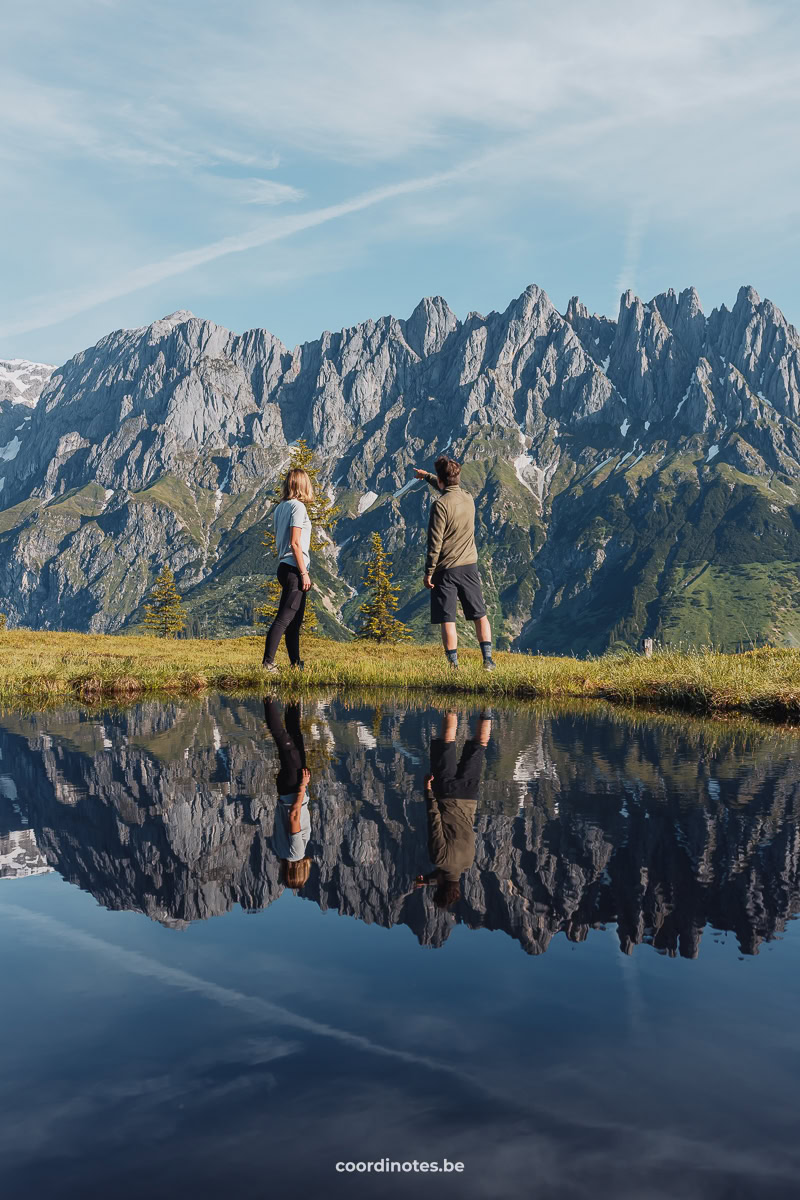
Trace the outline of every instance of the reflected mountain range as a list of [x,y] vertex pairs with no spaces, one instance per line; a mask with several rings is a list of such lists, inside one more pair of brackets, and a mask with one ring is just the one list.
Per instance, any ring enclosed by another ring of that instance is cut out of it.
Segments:
[[[666,954],[697,957],[705,928],[734,934],[742,954],[754,954],[800,911],[800,766],[795,735],[668,720],[641,720],[599,711],[502,710],[494,713],[474,810],[475,852],[453,904],[445,908],[416,880],[431,868],[426,778],[443,714],[432,708],[376,707],[336,699],[303,701],[300,718],[304,758],[310,774],[302,850],[311,863],[297,894],[325,909],[387,927],[407,926],[423,946],[441,947],[457,924],[505,932],[531,954],[543,953],[556,933],[581,942],[591,930],[614,924],[622,951],[647,943]],[[215,696],[192,701],[146,702],[124,712],[95,714],[77,708],[0,717],[0,878],[54,870],[111,910],[135,910],[176,929],[240,906],[251,913],[266,909],[288,886],[276,845],[279,758],[260,700]],[[455,734],[460,753],[471,725],[462,714]]]

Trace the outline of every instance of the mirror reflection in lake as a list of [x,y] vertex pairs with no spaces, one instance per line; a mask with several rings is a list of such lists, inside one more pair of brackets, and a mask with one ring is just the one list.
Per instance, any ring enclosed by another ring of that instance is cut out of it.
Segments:
[[[740,1197],[797,1196],[796,1121],[798,932],[791,920],[800,909],[800,761],[795,733],[585,710],[461,710],[328,700],[210,698],[97,713],[72,709],[0,715],[0,966],[5,1035],[0,1097],[0,1147],[6,1196],[215,1196],[233,1188],[242,1196],[269,1196],[300,1187],[333,1196]],[[464,1161],[459,1176],[336,1172],[336,1162],[383,1160]]]

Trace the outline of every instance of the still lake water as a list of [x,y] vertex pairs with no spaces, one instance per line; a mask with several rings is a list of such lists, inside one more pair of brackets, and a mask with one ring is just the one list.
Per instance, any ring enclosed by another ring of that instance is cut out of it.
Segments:
[[[0,714],[0,998],[3,1034],[0,1079],[0,1190],[5,1198],[342,1196],[746,1199],[800,1196],[798,1121],[800,927],[790,921],[800,909],[800,740],[794,735],[663,718],[638,720],[601,710],[494,710],[490,727],[475,710],[448,719],[437,709],[328,698],[294,707],[252,699],[212,698],[98,714],[75,710]],[[383,1160],[464,1163],[463,1173],[344,1174],[336,1163]],[[311,776],[298,802],[303,754]]]

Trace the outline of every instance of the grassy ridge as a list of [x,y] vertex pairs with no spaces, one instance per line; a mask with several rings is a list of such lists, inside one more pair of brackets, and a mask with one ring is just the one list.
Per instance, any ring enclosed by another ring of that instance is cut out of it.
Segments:
[[464,652],[459,672],[449,670],[440,649],[427,646],[382,648],[373,644],[309,639],[304,644],[306,670],[302,674],[291,671],[285,661],[280,677],[266,676],[260,668],[261,638],[164,640],[140,636],[117,636],[13,630],[0,635],[0,702],[41,702],[63,698],[131,698],[144,693],[190,694],[210,689],[237,690],[279,685],[302,692],[317,687],[390,688],[394,691],[427,690],[497,698],[601,699],[629,705],[684,709],[717,715],[745,713],[756,717],[784,721],[800,721],[800,650],[766,649],[735,655],[706,651],[682,653],[666,650],[649,659],[629,653],[586,660],[513,654],[497,654],[498,669],[492,674],[482,671],[478,652]]

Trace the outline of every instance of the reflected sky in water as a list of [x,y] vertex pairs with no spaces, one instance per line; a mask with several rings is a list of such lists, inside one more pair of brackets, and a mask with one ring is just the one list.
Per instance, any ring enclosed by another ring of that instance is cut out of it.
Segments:
[[[599,710],[496,709],[486,713],[326,699],[290,703],[213,697],[102,714],[70,709],[0,716],[0,991],[5,1033],[0,1095],[0,1150],[6,1196],[270,1196],[301,1190],[335,1196],[766,1198],[797,1196],[798,927],[791,921],[800,908],[800,764],[796,734],[663,718],[637,720]],[[462,1176],[342,1176],[335,1162],[384,1158],[464,1161]]]

